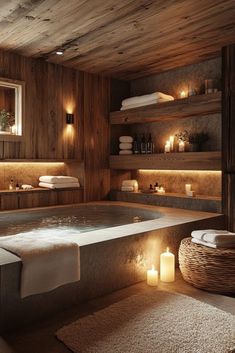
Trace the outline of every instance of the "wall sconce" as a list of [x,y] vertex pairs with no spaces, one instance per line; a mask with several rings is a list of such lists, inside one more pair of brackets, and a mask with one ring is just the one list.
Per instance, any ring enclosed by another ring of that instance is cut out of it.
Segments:
[[74,114],[72,114],[66,113],[66,124],[74,124]]

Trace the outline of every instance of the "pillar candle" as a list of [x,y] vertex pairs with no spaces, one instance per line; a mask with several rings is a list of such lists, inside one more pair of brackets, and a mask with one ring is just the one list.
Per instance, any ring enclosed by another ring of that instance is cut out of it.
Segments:
[[186,194],[190,193],[188,192],[192,190],[192,185],[190,184],[185,184],[185,190]]
[[171,152],[170,151],[170,141],[166,141],[165,148],[165,153]]
[[170,144],[170,150],[173,151],[174,149],[174,136],[170,136],[169,140]]
[[174,254],[170,253],[168,247],[166,252],[161,254],[160,257],[160,278],[162,282],[173,282],[175,279],[175,258]]
[[152,269],[147,271],[147,284],[150,286],[157,286],[158,284],[158,272],[159,271],[155,270],[154,265],[152,265]]
[[185,150],[185,145],[184,141],[180,140],[179,143],[179,152],[184,152]]

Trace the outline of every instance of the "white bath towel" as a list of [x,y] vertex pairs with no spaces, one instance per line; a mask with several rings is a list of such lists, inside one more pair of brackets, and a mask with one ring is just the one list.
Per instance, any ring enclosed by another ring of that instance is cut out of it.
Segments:
[[119,155],[132,155],[133,154],[132,150],[121,150],[120,152],[119,150]]
[[123,180],[122,182],[122,186],[132,186],[133,187],[137,182],[138,184],[137,180],[131,179],[133,180]]
[[134,191],[134,187],[132,186],[122,186],[121,189],[121,191],[126,191],[127,193],[127,191],[131,192]]
[[131,150],[132,148],[132,143],[120,143],[119,145],[119,149],[124,150]]
[[131,136],[120,136],[119,138],[119,142],[124,143],[132,143],[133,141],[133,137]]
[[75,182],[71,183],[59,183],[51,184],[53,183],[40,182],[39,185],[40,187],[52,189],[69,188],[79,188],[80,186],[81,185],[77,182],[76,184]]
[[197,239],[200,240],[212,243],[219,245],[220,244],[235,244],[235,233],[230,232],[225,230],[220,230],[208,229],[206,230],[201,230],[193,231],[191,234],[192,237]]
[[233,248],[235,247],[235,243],[223,243],[217,244],[209,242],[204,241],[196,238],[192,238],[191,240],[192,242],[197,244],[202,245],[213,248]]
[[53,184],[60,183],[58,184],[65,183],[77,183],[79,182],[78,178],[69,176],[40,176],[39,179],[39,181],[47,183],[51,183]]
[[21,272],[21,297],[23,298],[35,294],[47,292],[65,284],[77,281],[80,279],[80,255],[79,246],[73,240],[77,234],[71,234],[71,231],[66,237],[65,230],[44,230],[37,230],[10,236],[0,237],[0,247],[15,254],[21,258],[23,266]]
[[157,100],[162,100],[169,101],[174,100],[174,97],[163,93],[161,92],[153,92],[155,93],[145,95],[137,96],[125,99],[122,101],[122,105],[123,107],[125,106],[138,104],[142,104],[146,102]]
[[34,188],[32,185],[28,184],[24,184],[21,186],[23,190],[30,190]]

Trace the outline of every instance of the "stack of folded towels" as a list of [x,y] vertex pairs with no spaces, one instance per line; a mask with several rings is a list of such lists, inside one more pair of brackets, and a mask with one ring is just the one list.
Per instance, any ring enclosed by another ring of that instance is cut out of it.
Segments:
[[122,155],[130,155],[134,152],[132,152],[132,148],[133,138],[130,136],[123,136],[119,137],[119,150],[120,148],[119,154]]
[[235,246],[235,233],[230,232],[225,230],[219,230],[210,229],[206,230],[201,230],[193,231],[191,234],[192,238],[192,242],[198,244],[213,248],[234,248]]
[[133,97],[125,99],[122,101],[122,105],[120,110],[125,110],[140,107],[153,104],[165,102],[174,100],[174,97],[163,93],[161,92],[153,92],[155,93],[139,96]]
[[126,180],[122,181],[121,191],[131,192],[136,191],[138,191],[138,184],[137,180]]
[[66,176],[43,176],[39,177],[39,186],[51,189],[67,188],[76,187],[80,187],[80,182],[79,184],[78,178],[74,177]]

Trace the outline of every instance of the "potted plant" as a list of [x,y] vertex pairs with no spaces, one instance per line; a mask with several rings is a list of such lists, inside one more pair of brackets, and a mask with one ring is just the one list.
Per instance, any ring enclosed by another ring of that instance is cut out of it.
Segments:
[[2,131],[2,133],[6,132],[10,132],[10,129],[14,124],[15,123],[14,114],[5,110],[6,109],[2,109],[1,111],[0,109],[0,134]]
[[202,149],[202,145],[209,140],[209,136],[208,133],[200,132],[191,132],[188,137],[188,141],[190,145],[190,151],[195,152],[201,151]]

